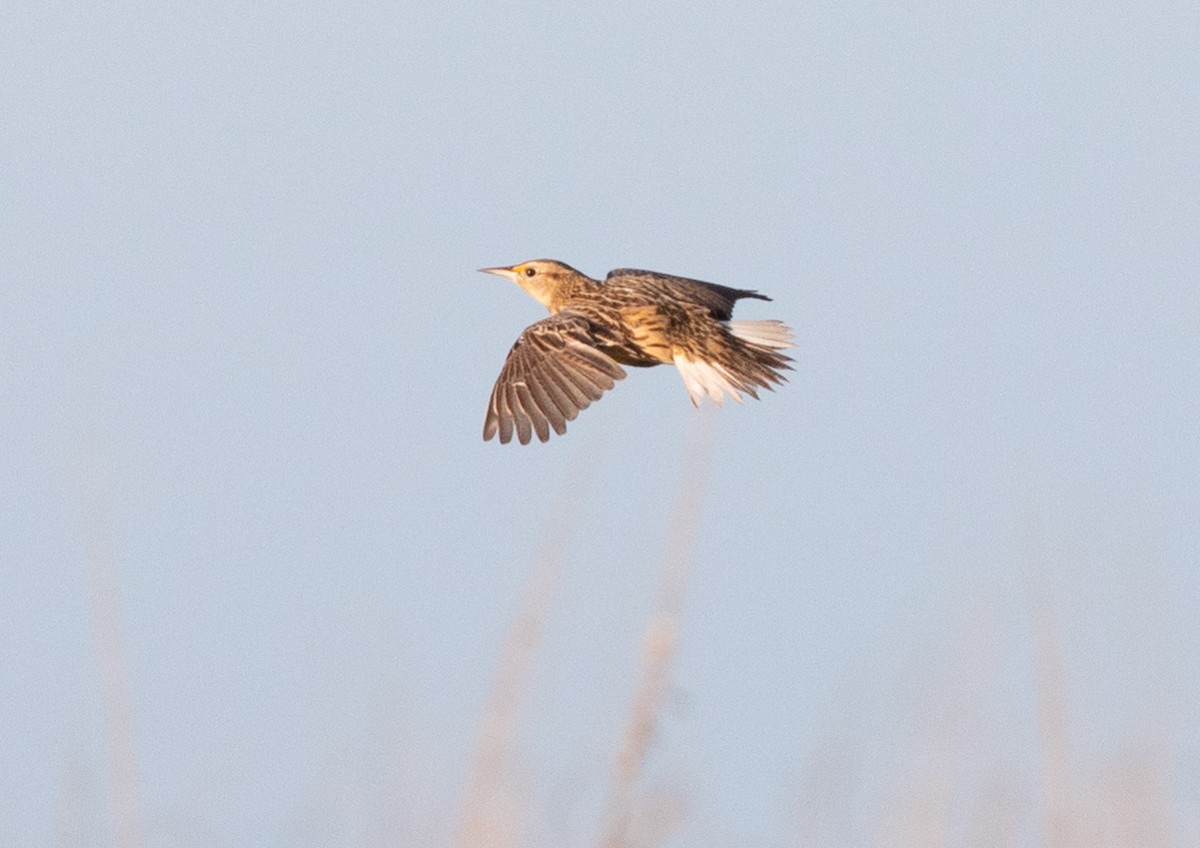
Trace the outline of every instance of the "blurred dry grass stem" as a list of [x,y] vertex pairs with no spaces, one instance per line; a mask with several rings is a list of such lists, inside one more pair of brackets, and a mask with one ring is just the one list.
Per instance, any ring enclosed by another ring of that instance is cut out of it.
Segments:
[[1041,582],[1036,561],[1030,559],[1026,574],[1030,626],[1032,633],[1034,673],[1041,760],[1041,786],[1046,844],[1052,848],[1068,848],[1073,844],[1069,798],[1069,732],[1067,714],[1065,675],[1056,623],[1045,586]]
[[547,520],[543,544],[526,585],[518,612],[507,634],[483,712],[463,794],[457,843],[460,848],[508,848],[517,844],[524,826],[525,804],[510,782],[509,767],[520,711],[541,637],[544,619],[557,591],[572,526],[591,486],[600,451],[583,450],[573,468]]
[[143,842],[139,802],[131,700],[122,634],[117,573],[110,528],[109,501],[103,483],[97,450],[89,445],[84,458],[84,500],[86,531],[86,555],[90,582],[94,637],[98,661],[105,730],[109,752],[109,779],[117,848],[140,848]]
[[[643,667],[635,689],[625,728],[614,763],[612,778],[603,816],[599,844],[603,848],[623,848],[631,843],[631,824],[635,819],[635,789],[656,732],[659,711],[670,687],[670,668],[678,642],[681,613],[709,474],[718,418],[709,410],[702,410],[695,418],[689,436],[680,488],[671,515],[666,555],[661,572],[656,609],[649,622],[643,644]],[[669,834],[659,831],[653,839],[664,842]]]
[[[971,603],[956,628],[958,635],[950,644],[946,667],[932,672],[929,657],[924,657],[919,675],[934,673],[939,683],[936,687],[927,686],[928,681],[912,679],[912,697],[908,709],[912,712],[920,740],[886,809],[883,827],[874,842],[879,845],[912,846],[947,846],[961,840],[962,810],[970,800],[964,789],[979,777],[974,768],[989,755],[983,748],[989,732],[984,703],[999,651],[994,617],[987,609]],[[989,823],[989,836],[996,831]]]
[[[1044,838],[1049,848],[1099,848],[1103,846],[1153,848],[1171,844],[1168,808],[1167,764],[1161,753],[1165,746],[1160,737],[1167,731],[1161,727],[1147,729],[1153,736],[1135,752],[1127,752],[1107,766],[1084,773],[1072,762],[1067,678],[1062,639],[1048,576],[1063,571],[1044,551],[1039,525],[1033,521],[1027,535],[1025,585],[1029,625],[1031,630],[1037,713],[1037,730],[1041,759],[1041,789]],[[1158,617],[1144,614],[1142,636],[1152,629]]]
[[[893,702],[884,731],[896,738],[896,751],[863,746],[863,729],[856,724],[818,746],[800,788],[795,831],[790,846],[876,845],[891,848],[933,848],[956,845],[990,848],[1042,844],[1054,848],[1157,848],[1195,843],[1175,835],[1171,828],[1170,732],[1163,722],[1150,722],[1136,741],[1105,761],[1087,761],[1069,746],[1072,725],[1070,671],[1076,637],[1055,612],[1051,584],[1055,575],[1078,573],[1051,558],[1029,555],[1016,568],[1017,610],[996,603],[994,590],[986,589],[981,601],[959,605],[959,621],[951,639],[939,638],[936,648],[918,650],[915,668],[900,679],[912,696]],[[1163,633],[1154,631],[1162,616],[1148,613],[1141,623],[1149,644],[1162,644]],[[899,754],[899,762],[882,774],[871,770]],[[1027,698],[1025,711],[1013,700],[1017,691]],[[877,798],[859,788],[873,785]]]

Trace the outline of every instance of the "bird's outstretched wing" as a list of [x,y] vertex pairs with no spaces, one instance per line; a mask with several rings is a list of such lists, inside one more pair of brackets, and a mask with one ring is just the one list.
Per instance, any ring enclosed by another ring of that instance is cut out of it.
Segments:
[[515,430],[521,444],[529,443],[534,432],[542,442],[548,441],[550,428],[560,435],[566,432],[566,424],[627,374],[620,365],[596,347],[595,328],[587,318],[569,311],[562,311],[526,328],[510,351],[492,392],[484,425],[483,438],[488,441],[499,432],[500,443],[509,443]]

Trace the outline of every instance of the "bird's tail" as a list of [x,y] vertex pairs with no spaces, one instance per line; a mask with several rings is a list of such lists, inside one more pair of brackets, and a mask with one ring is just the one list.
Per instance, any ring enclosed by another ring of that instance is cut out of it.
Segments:
[[774,319],[765,320],[733,320],[726,322],[726,326],[734,336],[753,345],[774,350],[791,348],[795,346],[794,331],[782,322]]
[[723,322],[729,333],[723,337],[721,344],[710,346],[703,356],[690,356],[680,350],[673,357],[694,405],[699,406],[705,395],[720,405],[727,395],[741,404],[743,392],[757,399],[759,388],[770,389],[787,380],[782,371],[791,370],[791,358],[779,352],[794,346],[794,334],[791,328],[777,320],[739,320]]

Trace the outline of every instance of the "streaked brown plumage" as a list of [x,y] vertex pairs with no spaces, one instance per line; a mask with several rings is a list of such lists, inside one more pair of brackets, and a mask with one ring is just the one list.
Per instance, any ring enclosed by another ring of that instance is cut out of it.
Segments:
[[542,442],[548,441],[551,428],[562,436],[568,422],[627,374],[621,365],[644,367],[674,363],[679,369],[692,402],[698,406],[706,395],[720,405],[726,394],[741,403],[741,392],[757,398],[757,389],[784,382],[791,359],[778,351],[794,346],[793,330],[777,320],[733,321],[731,317],[735,302],[741,298],[771,299],[762,294],[690,279],[635,269],[613,269],[601,283],[556,260],[539,259],[508,267],[485,268],[480,270],[512,280],[550,310],[551,316],[528,326],[513,346],[493,389],[482,434],[486,441],[498,434],[502,443],[510,442],[514,432],[521,444],[527,444],[535,433]]

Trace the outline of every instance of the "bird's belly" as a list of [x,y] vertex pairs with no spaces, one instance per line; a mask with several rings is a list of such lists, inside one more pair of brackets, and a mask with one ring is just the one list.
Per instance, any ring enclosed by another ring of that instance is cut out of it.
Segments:
[[623,309],[621,315],[626,343],[623,347],[628,353],[629,361],[619,360],[626,364],[637,366],[649,366],[673,362],[673,348],[665,316],[654,305]]

